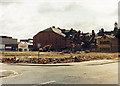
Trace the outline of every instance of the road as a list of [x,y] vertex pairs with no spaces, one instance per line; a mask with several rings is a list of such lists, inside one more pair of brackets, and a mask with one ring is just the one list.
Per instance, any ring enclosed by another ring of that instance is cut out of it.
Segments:
[[114,63],[107,61],[102,61],[102,60],[97,62],[95,61],[83,62],[71,63],[53,64],[47,65],[28,64],[20,65],[12,64],[14,65],[6,64],[1,64],[2,66],[2,70],[8,70],[13,72],[13,75],[11,75],[7,77],[3,77],[2,79],[2,83],[5,84],[118,84],[118,63],[116,62],[112,62]]

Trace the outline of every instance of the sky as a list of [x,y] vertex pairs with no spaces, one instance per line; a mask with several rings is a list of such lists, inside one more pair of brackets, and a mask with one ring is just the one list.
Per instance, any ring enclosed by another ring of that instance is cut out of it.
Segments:
[[62,29],[70,29],[72,28],[76,30],[80,30],[83,32],[87,32],[91,33],[94,29],[96,33],[102,28],[103,28],[107,31],[110,31],[114,29],[114,23],[118,21],[118,4],[119,0],[1,0],[0,3],[0,35],[9,36],[19,39],[26,39],[31,38],[39,32],[43,30],[52,26],[60,27]]

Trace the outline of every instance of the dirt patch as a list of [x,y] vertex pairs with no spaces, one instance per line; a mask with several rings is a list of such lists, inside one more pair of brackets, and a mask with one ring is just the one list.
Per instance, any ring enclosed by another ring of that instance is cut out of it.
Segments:
[[78,62],[86,61],[95,60],[110,59],[118,59],[118,57],[119,53],[93,53],[95,52],[87,53],[77,51],[79,52],[75,53],[70,53],[54,52],[40,52],[39,57],[38,59],[38,52],[2,52],[2,57],[1,61],[4,63],[35,63],[44,64],[48,64],[63,63]]

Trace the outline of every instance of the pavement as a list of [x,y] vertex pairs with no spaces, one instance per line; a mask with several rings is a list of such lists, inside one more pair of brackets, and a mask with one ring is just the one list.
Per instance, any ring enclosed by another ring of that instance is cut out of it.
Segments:
[[[92,61],[80,62],[71,63],[67,63],[49,64],[31,64],[25,63],[13,64],[0,64],[1,65],[2,65],[2,70],[6,70],[9,71],[7,77],[2,77],[2,83],[5,84],[37,84],[35,85],[44,84],[118,84],[118,62],[115,60],[96,60]],[[13,72],[11,77],[11,71]],[[4,73],[4,75],[6,74],[8,73]]]

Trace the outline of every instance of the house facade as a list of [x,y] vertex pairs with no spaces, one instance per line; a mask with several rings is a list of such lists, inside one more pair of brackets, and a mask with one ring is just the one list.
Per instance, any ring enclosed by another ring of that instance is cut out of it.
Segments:
[[89,33],[81,33],[81,31],[79,31],[73,30],[71,27],[71,30],[67,30],[53,27],[49,27],[51,28],[48,28],[40,32],[33,37],[33,46],[34,50],[38,50],[38,44],[40,44],[42,48],[43,47],[47,45],[52,45],[51,49],[55,50],[58,49],[72,49],[74,44],[75,48],[74,46],[75,50],[80,50],[87,49],[91,47],[91,49],[93,52],[96,48],[95,42],[96,44],[95,38],[95,34],[93,29],[92,34],[91,36]]
[[111,35],[104,35],[99,38],[98,39],[98,51],[103,52],[118,52],[118,48],[119,44],[118,46],[118,40],[115,36]]
[[29,51],[28,45],[27,42],[19,42],[18,45],[18,51]]
[[33,46],[34,50],[37,50],[38,48],[38,44],[40,44],[42,48],[43,47],[47,45],[52,45],[51,48],[51,49],[55,50],[53,49],[64,49],[65,47],[65,34],[62,33],[60,29],[59,31],[59,29],[54,27],[49,27],[51,28],[48,28],[40,32],[33,37]]
[[33,49],[33,39],[24,39],[20,40],[20,42],[18,44],[18,51],[32,51]]

